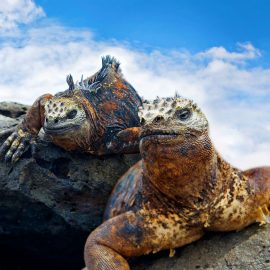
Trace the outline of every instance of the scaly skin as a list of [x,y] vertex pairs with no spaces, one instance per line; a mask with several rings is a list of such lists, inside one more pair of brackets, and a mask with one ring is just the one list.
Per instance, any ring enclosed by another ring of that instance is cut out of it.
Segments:
[[135,90],[123,77],[117,61],[111,57],[107,56],[102,59],[102,68],[95,74],[85,80],[82,79],[79,84],[74,84],[72,77],[68,75],[67,80],[69,89],[54,96],[47,94],[38,98],[29,110],[23,122],[18,126],[16,131],[7,139],[0,149],[0,156],[5,157],[6,161],[16,162],[31,142],[33,142],[42,127],[46,133],[55,144],[69,151],[76,150],[93,154],[100,155],[115,153],[132,153],[139,152],[138,139],[140,131],[140,121],[138,115],[138,107],[142,105],[142,101]]
[[130,268],[125,258],[138,256],[170,248],[170,255],[174,255],[174,249],[195,241],[202,237],[206,231],[225,231],[240,230],[252,223],[257,222],[263,224],[269,221],[270,187],[270,167],[252,169],[247,171],[238,170],[222,159],[215,149],[208,135],[208,121],[197,105],[186,99],[176,97],[172,99],[160,99],[145,105],[140,112],[143,123],[140,145],[140,151],[143,159],[131,168],[117,183],[108,202],[104,218],[104,223],[91,233],[87,240],[85,247],[85,262],[88,270],[126,270]]

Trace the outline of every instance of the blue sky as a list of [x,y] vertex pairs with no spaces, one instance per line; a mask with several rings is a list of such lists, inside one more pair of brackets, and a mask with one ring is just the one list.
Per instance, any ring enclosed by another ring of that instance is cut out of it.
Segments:
[[98,0],[100,1],[79,0],[75,1],[71,0],[62,1],[42,0],[35,1],[43,7],[49,17],[54,18],[71,27],[79,27],[92,29],[97,39],[102,40],[115,39],[128,42],[143,49],[150,49],[157,48],[161,50],[171,49],[188,48],[191,52],[195,52],[205,50],[210,47],[218,46],[222,46],[232,50],[237,42],[250,42],[262,51],[264,57],[260,59],[260,64],[269,65],[270,53],[270,34],[269,30],[270,22],[270,2],[266,0],[223,0],[219,1],[209,0],[180,0],[182,1],[172,0],[163,1],[157,0],[131,0],[127,1],[121,0]]
[[236,166],[242,168],[266,165],[270,165],[270,44],[269,35],[270,15],[270,1],[254,0],[199,1],[191,0],[187,1],[119,0],[103,1],[79,0],[75,1],[31,0],[0,0],[0,101],[9,100],[27,104],[31,104],[39,96],[45,93],[55,93],[66,89],[66,75],[71,73],[76,81],[80,79],[82,74],[86,77],[97,71],[101,64],[100,57],[110,53],[120,61],[124,76],[143,97],[151,99],[157,96],[173,96],[176,90],[183,96],[193,99],[203,110],[209,119],[211,136],[217,148],[227,160]]

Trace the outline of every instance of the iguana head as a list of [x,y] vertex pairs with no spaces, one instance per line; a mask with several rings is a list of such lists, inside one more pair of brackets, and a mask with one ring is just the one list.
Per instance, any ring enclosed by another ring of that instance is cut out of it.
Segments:
[[91,112],[91,105],[88,100],[84,98],[81,92],[81,84],[74,84],[71,74],[67,78],[67,82],[69,86],[68,90],[62,93],[55,95],[52,99],[48,100],[44,106],[45,111],[44,114],[45,118],[43,127],[46,134],[50,135],[53,137],[61,138],[67,140],[71,142],[76,141],[76,136],[80,136],[83,132],[87,133],[87,131],[82,129],[87,129],[91,128],[91,119],[88,120],[89,108]]
[[83,123],[86,119],[86,113],[82,105],[75,99],[71,96],[72,97],[57,97],[50,100],[46,103],[45,108],[45,117],[44,128],[46,133],[52,134],[56,134],[56,133],[60,134],[79,128]]
[[181,137],[187,134],[192,134],[198,136],[204,133],[208,133],[208,122],[205,116],[198,106],[192,101],[187,99],[176,96],[177,97],[171,98],[158,98],[150,102],[149,101],[145,101],[139,112],[140,117],[143,127],[142,138],[149,137],[150,141],[152,137],[154,137],[166,141],[166,138],[172,138]]
[[186,194],[196,194],[196,184],[199,188],[201,182],[193,182],[209,174],[208,170],[209,166],[211,167],[215,151],[208,134],[208,122],[206,117],[197,105],[193,101],[175,96],[174,98],[160,98],[150,102],[144,102],[144,106],[140,109],[140,116],[142,124],[142,128],[140,144],[140,149],[144,162],[144,174],[151,179],[156,187],[169,196],[175,198],[186,196]]
[[74,91],[74,94],[65,96],[56,96],[51,99],[47,101],[44,107],[45,110],[44,115],[44,121],[43,128],[45,132],[51,139],[55,144],[69,151],[79,149],[86,149],[90,147],[91,137],[95,134],[96,130],[95,122],[93,117],[91,117],[95,115],[95,112],[88,101],[82,96],[81,96],[79,91]]

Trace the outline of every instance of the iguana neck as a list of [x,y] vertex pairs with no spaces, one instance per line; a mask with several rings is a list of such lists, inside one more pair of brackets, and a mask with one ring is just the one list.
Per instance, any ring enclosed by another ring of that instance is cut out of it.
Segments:
[[206,197],[211,197],[211,192],[215,189],[217,178],[217,155],[213,146],[208,136],[204,136],[194,142],[188,139],[177,144],[177,142],[172,142],[172,144],[152,143],[146,146],[146,150],[142,146],[143,154],[143,176],[146,181],[150,181],[154,186],[164,194],[173,199],[186,204],[192,204],[191,207],[198,202],[205,201]]

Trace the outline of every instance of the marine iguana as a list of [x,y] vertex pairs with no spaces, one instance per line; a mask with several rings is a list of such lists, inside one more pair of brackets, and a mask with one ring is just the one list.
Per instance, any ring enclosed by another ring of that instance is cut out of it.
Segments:
[[140,113],[143,123],[140,142],[140,151],[143,159],[132,167],[117,183],[107,204],[104,223],[90,234],[85,245],[85,260],[88,270],[127,270],[131,268],[125,258],[138,256],[170,248],[170,255],[174,255],[174,249],[195,241],[202,237],[206,231],[225,231],[240,230],[252,223],[257,222],[264,223],[269,222],[270,188],[270,167],[257,168],[246,171],[241,171],[233,167],[218,154],[209,136],[207,119],[198,106],[190,100],[179,98],[159,99],[144,105]]
[[92,76],[76,84],[74,84],[71,74],[67,78],[69,89],[54,96],[50,94],[46,94],[38,98],[28,111],[24,120],[17,128],[15,132],[9,136],[0,149],[0,156],[5,156],[5,160],[15,162],[19,159],[29,144],[37,135],[42,127],[51,140],[57,145],[67,150],[77,150],[94,154],[99,155],[114,153],[128,153],[139,152],[138,141],[138,137],[140,129],[140,121],[138,115],[138,107],[142,105],[141,99],[133,87],[124,79],[117,60],[113,57],[107,56],[102,58],[102,68]]

